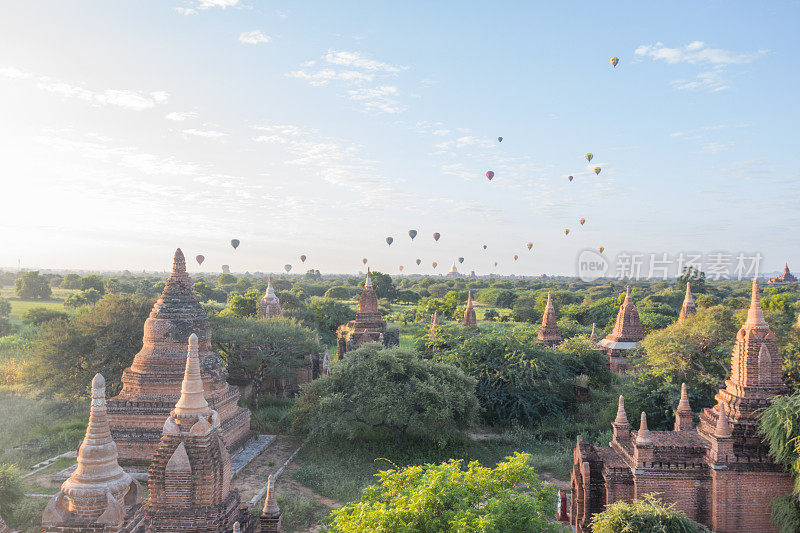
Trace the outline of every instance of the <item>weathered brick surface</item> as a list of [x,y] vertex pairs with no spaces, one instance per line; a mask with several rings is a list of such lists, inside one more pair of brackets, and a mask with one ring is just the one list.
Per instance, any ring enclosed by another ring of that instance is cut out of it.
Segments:
[[547,346],[554,346],[562,342],[562,337],[559,329],[557,325],[557,321],[554,307],[552,303],[550,294],[548,291],[548,297],[540,328],[537,333],[537,337],[541,342]]

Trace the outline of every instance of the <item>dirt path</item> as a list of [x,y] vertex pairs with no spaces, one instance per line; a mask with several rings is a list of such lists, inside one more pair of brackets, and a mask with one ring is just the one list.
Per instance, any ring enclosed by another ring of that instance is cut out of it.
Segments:
[[243,502],[247,502],[263,488],[269,476],[279,469],[301,443],[301,439],[294,437],[282,435],[278,435],[272,443],[257,457],[246,466],[231,483],[232,488],[238,489]]

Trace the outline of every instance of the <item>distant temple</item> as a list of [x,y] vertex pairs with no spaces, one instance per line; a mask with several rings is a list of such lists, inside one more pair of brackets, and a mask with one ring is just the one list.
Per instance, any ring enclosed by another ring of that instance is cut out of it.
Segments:
[[788,263],[786,263],[783,272],[777,277],[768,279],[768,283],[785,283],[794,282],[798,281],[796,277],[789,271]]
[[429,330],[429,336],[432,337],[436,334],[437,329],[439,325],[438,318],[438,313],[439,312],[435,311],[431,318],[431,322]]
[[474,309],[472,296],[470,290],[468,293],[468,299],[467,301],[462,324],[468,328],[477,329],[477,321],[476,314]]
[[692,295],[691,288],[691,284],[687,281],[686,288],[685,297],[680,311],[679,316],[677,323],[682,324],[688,318],[693,315],[697,312],[696,306]]
[[282,316],[282,312],[279,299],[274,290],[271,283],[271,277],[269,277],[267,287],[264,295],[259,302],[257,312],[257,318],[262,319],[266,318]]
[[556,321],[555,310],[551,300],[551,295],[549,291],[548,294],[547,301],[543,315],[541,326],[537,334],[537,338],[545,345],[551,347],[556,345],[562,342],[562,337]]
[[596,325],[594,322],[592,325],[592,330],[590,335],[590,339],[595,345],[598,341],[598,337],[596,333]]
[[379,310],[377,297],[374,291],[369,268],[365,280],[365,285],[359,300],[359,308],[355,318],[346,324],[339,327],[337,331],[337,343],[339,360],[343,359],[346,352],[351,351],[368,342],[379,342],[387,346],[396,343],[387,337],[387,323],[383,319]]
[[650,431],[643,412],[638,432],[633,431],[625,413],[623,398],[619,399],[617,416],[612,425],[613,437],[609,447],[595,447],[578,436],[571,477],[572,495],[571,524],[581,533],[590,531],[591,517],[618,500],[629,501],[654,492],[658,498],[684,512],[692,519],[708,526],[718,533],[777,531],[770,523],[770,501],[777,496],[792,493],[793,477],[772,461],[766,444],[758,434],[758,419],[761,411],[773,397],[787,391],[781,372],[782,358],[778,351],[775,336],[765,321],[760,302],[757,282],[753,280],[751,302],[746,321],[737,334],[731,362],[732,374],[716,395],[716,406],[700,413],[700,425],[695,428],[685,384],[675,414],[674,431]]
[[458,272],[455,262],[453,262],[451,268],[445,275],[445,277],[454,278],[460,278],[464,276],[462,274]]
[[631,297],[629,288],[626,288],[626,296],[618,312],[615,325],[613,331],[602,340],[598,344],[609,357],[611,370],[617,373],[621,373],[629,370],[633,367],[627,359],[628,351],[635,349],[640,341],[645,338],[636,306]]
[[252,437],[250,430],[250,412],[238,406],[239,392],[227,384],[228,373],[220,355],[211,348],[211,329],[210,322],[194,291],[191,279],[187,274],[184,254],[177,248],[174,257],[173,269],[159,298],[144,325],[143,346],[134,358],[132,365],[123,371],[121,393],[107,401],[111,431],[119,451],[120,463],[125,467],[140,468],[149,464],[159,445],[163,426],[180,395],[184,369],[186,344],[190,335],[196,333],[206,399],[220,417],[220,433],[229,452],[234,453],[243,447]]

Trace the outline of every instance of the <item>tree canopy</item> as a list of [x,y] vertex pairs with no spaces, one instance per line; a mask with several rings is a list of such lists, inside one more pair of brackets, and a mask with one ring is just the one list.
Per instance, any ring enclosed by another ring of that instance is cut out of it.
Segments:
[[47,299],[51,297],[52,291],[49,283],[46,277],[41,275],[38,271],[30,271],[23,274],[15,280],[15,290],[17,297],[25,299]]
[[692,520],[682,512],[678,511],[673,505],[665,505],[651,495],[646,495],[641,499],[637,499],[632,502],[618,501],[606,507],[603,512],[595,514],[592,518],[592,533],[626,533],[630,532],[687,533],[712,533],[710,529]]

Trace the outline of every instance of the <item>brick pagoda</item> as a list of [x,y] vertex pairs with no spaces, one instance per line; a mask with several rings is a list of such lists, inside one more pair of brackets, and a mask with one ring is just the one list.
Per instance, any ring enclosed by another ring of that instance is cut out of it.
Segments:
[[189,338],[189,343],[181,389],[181,395],[163,426],[163,434],[149,469],[148,484],[149,498],[144,507],[144,526],[158,532],[164,531],[227,532],[233,528],[234,523],[238,521],[242,530],[248,531],[253,529],[248,509],[240,506],[239,492],[230,488],[231,472],[231,459],[220,433],[221,416],[209,406],[204,395],[204,383],[201,372],[198,337],[193,333]]
[[282,316],[282,311],[280,305],[280,301],[273,288],[271,282],[271,277],[268,277],[268,282],[266,290],[258,305],[257,314],[257,318],[262,319],[266,318]]
[[178,248],[175,253],[172,272],[159,298],[144,325],[143,346],[134,358],[132,365],[123,371],[121,392],[107,402],[112,434],[119,450],[120,464],[139,470],[149,464],[159,444],[163,425],[180,396],[186,346],[190,334],[197,334],[202,376],[206,399],[220,417],[220,434],[230,453],[237,451],[251,438],[249,426],[250,412],[238,406],[239,390],[229,386],[226,380],[228,373],[218,353],[212,349],[210,322],[195,294],[192,282],[186,271],[184,254]]
[[435,311],[431,318],[431,321],[429,329],[429,337],[433,338],[436,334],[438,330],[439,325],[438,318],[438,313],[439,312]]
[[611,370],[620,374],[633,368],[627,358],[629,351],[635,349],[640,341],[645,337],[636,306],[631,297],[629,288],[626,288],[626,296],[618,312],[615,325],[613,331],[602,340],[598,344],[609,357]]
[[754,280],[748,318],[737,334],[731,362],[732,374],[717,394],[715,407],[705,409],[700,415],[700,424],[695,428],[685,384],[676,410],[674,431],[649,431],[644,413],[638,431],[633,431],[625,413],[623,400],[620,396],[616,420],[612,423],[613,437],[609,447],[595,447],[578,436],[571,478],[573,500],[571,522],[579,533],[590,531],[590,517],[615,501],[627,501],[654,493],[666,503],[672,503],[692,519],[708,526],[718,533],[778,531],[770,522],[770,502],[774,497],[792,492],[793,478],[769,457],[767,446],[757,432],[759,412],[776,396],[787,391],[781,372],[782,358],[778,351],[774,334],[766,323],[760,304],[758,285]]
[[691,289],[691,285],[688,281],[686,287],[685,298],[684,298],[677,323],[682,324],[688,318],[693,315],[697,312],[696,306],[692,294]]
[[770,278],[767,283],[785,283],[796,282],[797,278],[791,273],[788,267],[788,263],[786,263],[784,269],[780,275],[774,278]]
[[346,324],[339,327],[337,331],[337,343],[339,360],[343,359],[346,352],[351,351],[368,342],[378,342],[386,344],[385,338],[387,323],[383,319],[379,310],[377,297],[374,291],[369,268],[365,280],[365,285],[359,300],[359,308],[355,318]]
[[275,483],[271,474],[268,479],[266,496],[261,516],[259,518],[259,526],[258,533],[283,533],[282,522],[282,510],[278,507],[277,494],[275,490]]
[[473,301],[471,293],[471,289],[468,293],[468,298],[465,309],[462,324],[468,328],[477,329],[477,322],[476,313],[474,309]]
[[592,325],[592,330],[590,335],[590,339],[593,343],[597,344],[598,342],[598,337],[596,333],[596,325],[594,322]]
[[141,508],[142,492],[137,482],[119,466],[116,446],[111,435],[106,409],[105,381],[102,375],[97,374],[92,381],[90,416],[85,437],[78,450],[77,467],[61,487],[60,491],[50,499],[43,514],[42,533],[66,533],[76,531],[115,533],[122,530],[127,520]]
[[562,342],[562,337],[556,321],[555,310],[551,300],[551,295],[548,291],[547,303],[543,315],[541,326],[537,334],[537,338],[545,345],[551,347],[556,345]]

